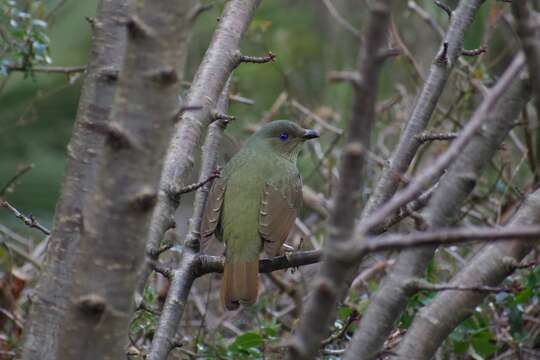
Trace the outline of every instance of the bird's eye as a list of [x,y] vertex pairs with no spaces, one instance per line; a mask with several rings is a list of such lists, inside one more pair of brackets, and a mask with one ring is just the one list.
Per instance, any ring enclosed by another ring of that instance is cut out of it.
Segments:
[[281,133],[279,137],[281,141],[286,141],[288,138],[289,137],[287,133],[286,132],[282,132],[284,133]]

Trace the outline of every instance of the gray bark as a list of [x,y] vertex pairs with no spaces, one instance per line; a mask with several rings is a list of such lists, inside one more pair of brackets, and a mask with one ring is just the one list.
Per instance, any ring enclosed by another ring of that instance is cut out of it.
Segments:
[[[420,310],[399,347],[397,359],[430,359],[442,343],[454,329],[458,325],[473,313],[476,307],[483,301],[487,294],[473,291],[458,292],[454,291],[445,291],[438,294],[427,306]],[[514,264],[519,263],[535,246],[535,242],[509,241],[502,243],[489,244],[480,249],[461,271],[451,279],[450,285],[461,286],[497,286],[515,270]],[[540,189],[528,196],[527,200],[507,227],[516,227],[525,225],[536,224],[540,223]]]
[[[172,272],[170,280],[171,283],[153,340],[151,350],[148,357],[149,360],[165,360],[172,347],[194,280],[197,278],[200,265],[199,257],[200,243],[200,229],[203,215],[211,184],[207,183],[197,190],[194,201],[193,214],[189,222],[189,230],[184,245],[184,249],[176,269]],[[216,168],[219,147],[227,122],[219,119],[210,125],[204,142],[201,168],[198,180],[201,182],[208,178]],[[216,111],[220,113],[227,113],[230,82],[227,82],[220,97]]]
[[477,11],[484,0],[462,0],[459,5],[454,11],[448,30],[443,41],[448,44],[448,48],[445,61],[440,61],[441,52],[435,56],[426,81],[420,93],[404,130],[390,160],[389,165],[384,168],[380,176],[373,194],[370,198],[361,216],[364,218],[371,214],[384,203],[393,196],[400,184],[399,177],[395,174],[405,174],[421,143],[415,137],[425,130],[445,86],[451,72],[462,50],[466,31],[472,22]]
[[127,6],[127,0],[101,1],[98,6],[96,18],[93,23],[92,47],[89,56],[89,60],[71,140],[67,148],[66,174],[63,181],[61,196],[57,204],[53,229],[49,241],[46,258],[35,293],[31,298],[31,308],[24,329],[24,343],[22,353],[22,359],[49,360],[57,359],[58,336],[68,304],[68,294],[71,287],[74,263],[80,242],[83,218],[82,213],[88,198],[95,188],[95,169],[103,143],[103,135],[95,130],[104,125],[108,118],[116,85],[117,74],[121,65],[125,47],[125,27],[123,21]]
[[349,264],[342,262],[334,251],[336,247],[353,241],[355,219],[360,212],[359,194],[363,189],[363,182],[358,180],[363,178],[365,160],[364,155],[369,146],[372,127],[375,120],[375,105],[378,87],[378,76],[384,59],[383,54],[387,37],[387,31],[390,18],[390,0],[375,2],[370,10],[370,17],[365,39],[359,50],[357,79],[355,83],[355,92],[351,119],[348,125],[347,140],[344,148],[340,170],[340,179],[330,219],[331,236],[325,241],[324,257],[311,295],[302,314],[294,340],[289,349],[289,359],[312,359],[317,353],[321,342],[327,335],[334,317],[336,304],[345,287],[344,278],[350,276],[351,269]]
[[105,136],[105,143],[96,176],[96,188],[85,207],[82,224],[82,235],[73,278],[73,286],[69,294],[69,307],[60,334],[58,359],[119,359],[125,357],[125,346],[128,327],[133,309],[132,297],[144,253],[145,236],[156,199],[162,157],[179,107],[180,74],[179,67],[182,61],[188,25],[189,6],[181,6],[175,1],[141,1],[135,0],[126,22],[128,41],[118,86],[114,99],[109,122],[99,129]]
[[[513,84],[503,95],[500,90],[497,98],[496,105],[485,113],[486,120],[480,131],[476,132],[468,145],[462,150],[461,154],[450,168],[448,174],[442,178],[431,199],[426,210],[428,227],[435,228],[451,225],[458,214],[463,203],[472,190],[486,163],[495,153],[525,104],[526,97],[523,83],[515,76],[516,66],[522,67],[524,60],[519,54],[497,85]],[[401,253],[393,269],[383,282],[370,304],[351,343],[346,359],[376,359],[384,343],[405,306],[408,299],[412,294],[407,284],[408,279],[421,277],[428,263],[432,258],[436,247],[429,247],[419,250],[408,250]],[[493,92],[485,98],[487,100]]]
[[141,294],[151,270],[151,263],[157,259],[157,252],[164,233],[174,225],[174,214],[179,205],[179,197],[174,195],[177,191],[186,185],[194,162],[194,154],[196,146],[200,141],[203,133],[212,120],[214,111],[220,94],[229,75],[240,62],[240,42],[261,0],[232,0],[226,4],[225,8],[212,40],[193,81],[185,101],[185,106],[202,106],[196,110],[184,112],[176,128],[175,133],[168,149],[162,174],[157,205],[154,211],[149,231],[147,246],[147,259],[137,291]]

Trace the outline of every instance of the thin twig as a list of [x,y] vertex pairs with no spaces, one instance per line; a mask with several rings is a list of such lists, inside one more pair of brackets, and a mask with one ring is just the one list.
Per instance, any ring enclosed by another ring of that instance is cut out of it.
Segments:
[[450,19],[452,18],[453,11],[445,4],[440,1],[434,1],[436,5],[440,8],[447,14]]
[[417,290],[440,291],[468,291],[486,293],[498,293],[502,292],[517,293],[523,289],[520,287],[498,287],[482,285],[474,286],[465,286],[446,284],[434,284],[430,283],[423,279],[412,279],[407,282],[406,287],[414,291]]
[[327,338],[321,342],[321,345],[325,346],[333,342],[338,339],[342,338],[348,330],[351,324],[359,318],[359,313],[355,310],[353,310],[352,314],[348,317],[346,322],[343,324],[341,329],[337,332],[331,335]]
[[443,170],[460,154],[462,150],[470,141],[476,132],[490,115],[500,97],[507,89],[515,78],[520,74],[524,67],[524,59],[523,54],[519,54],[508,68],[500,80],[494,87],[489,90],[489,96],[488,94],[467,125],[461,132],[460,136],[456,139],[443,155],[439,157],[436,163],[417,176],[411,184],[397,194],[389,201],[383,205],[370,216],[364,219],[359,226],[360,233],[364,232],[367,233],[372,228],[389,216],[400,207],[411,200],[425,186],[438,174]]
[[242,63],[251,63],[262,64],[264,63],[273,62],[276,57],[276,55],[271,52],[268,52],[268,54],[264,56],[252,56],[244,55],[240,53],[238,53],[238,65]]
[[30,71],[40,73],[56,73],[67,74],[78,73],[86,71],[86,66],[69,66],[65,67],[57,66],[36,66],[28,67],[17,65],[10,65],[6,67],[10,71],[25,71],[23,72]]
[[0,200],[0,207],[6,208],[14,214],[16,218],[21,220],[29,227],[38,229],[46,235],[50,235],[50,230],[40,224],[38,220],[31,214],[27,216],[18,210],[5,200]]
[[338,11],[335,7],[330,0],[322,0],[324,5],[325,5],[332,17],[334,17],[339,24],[355,36],[359,38],[361,37],[361,32],[346,20]]
[[459,134],[455,132],[443,133],[438,133],[424,132],[422,133],[417,135],[416,138],[420,143],[424,143],[430,141],[440,140],[443,141],[452,140],[456,138]]
[[297,109],[305,115],[312,119],[318,124],[322,126],[322,127],[339,135],[343,135],[343,130],[336,127],[330,124],[319,116],[303,105],[296,100],[294,98],[291,102],[292,106]]
[[462,51],[462,55],[467,56],[472,56],[472,57],[481,55],[482,54],[487,52],[487,47],[483,46],[480,47],[476,49],[469,49],[471,50],[463,49]]
[[211,175],[200,181],[181,188],[173,192],[172,195],[176,199],[180,196],[187,193],[195,191],[213,180],[220,177],[220,170],[219,168],[215,170],[214,171]]
[[11,179],[1,188],[0,189],[0,196],[1,198],[16,181],[30,170],[33,168],[33,164],[29,164],[28,165],[24,165],[24,166],[19,168]]

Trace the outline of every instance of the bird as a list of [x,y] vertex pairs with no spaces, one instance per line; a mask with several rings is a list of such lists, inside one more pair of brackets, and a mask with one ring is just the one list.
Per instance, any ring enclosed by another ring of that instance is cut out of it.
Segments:
[[302,181],[297,165],[298,156],[304,141],[320,137],[316,130],[306,129],[291,121],[285,120],[276,120],[263,125],[250,137],[239,151],[224,167],[219,178],[215,179],[210,189],[201,224],[201,248],[205,248],[212,238],[216,238],[225,244],[225,258],[220,297],[222,305],[228,310],[235,310],[241,305],[252,305],[256,303],[258,295],[259,256],[263,250],[270,259],[278,255],[294,224],[302,198]]

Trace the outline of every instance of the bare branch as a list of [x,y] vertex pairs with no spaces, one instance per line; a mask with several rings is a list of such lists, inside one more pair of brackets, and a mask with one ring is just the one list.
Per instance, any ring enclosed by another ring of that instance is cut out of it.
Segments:
[[220,177],[220,169],[215,169],[212,174],[196,183],[189,185],[177,190],[172,194],[169,196],[173,196],[176,198],[175,199],[184,194],[195,191],[196,190],[207,184],[213,180],[219,177]]
[[[531,243],[540,239],[540,226],[512,226],[499,228],[479,227],[468,227],[441,229],[430,231],[424,231],[407,234],[392,234],[376,237],[364,238],[362,243],[358,242],[352,247],[338,248],[340,252],[347,254],[341,258],[347,262],[354,262],[366,255],[366,254],[391,250],[399,250],[431,246],[435,245],[448,246],[472,242],[486,242],[509,241],[523,243],[531,247]],[[309,265],[322,261],[322,250],[310,250],[308,251],[297,251],[269,259],[259,259],[259,273],[265,273]],[[191,270],[194,279],[209,273],[223,273],[224,256],[217,256],[198,254],[193,262],[198,264],[192,265]],[[156,267],[161,272],[169,276],[170,270],[162,267]]]
[[15,217],[23,221],[27,226],[31,228],[35,228],[39,230],[47,236],[51,234],[51,233],[47,228],[40,224],[35,217],[31,214],[27,216],[22,213],[5,200],[0,200],[0,207],[6,208],[13,213]]
[[[472,190],[487,159],[491,158],[510,129],[514,120],[519,114],[525,102],[524,84],[518,78],[524,64],[523,56],[518,55],[475,112],[470,120],[450,146],[437,160],[434,164],[415,176],[409,185],[398,193],[371,216],[380,216],[379,220],[366,218],[364,223],[368,227],[358,226],[370,231],[369,223],[376,224],[384,220],[393,213],[397,204],[407,200],[408,196],[413,196],[423,188],[419,183],[429,184],[428,178],[434,178],[435,174],[453,163],[448,172],[441,180],[430,201],[427,212],[427,224],[429,228],[448,226],[458,214],[463,202]],[[422,249],[402,252],[393,268],[373,298],[353,339],[348,359],[355,357],[371,359],[382,350],[385,339],[391,333],[394,323],[399,317],[411,293],[404,286],[407,279],[421,277],[435,250],[435,246]]]
[[[412,358],[421,360],[431,358],[437,349],[452,331],[465,319],[471,315],[487,294],[478,292],[462,292],[458,293],[445,291],[439,294],[417,315],[398,349],[399,359],[408,359]],[[517,268],[521,268],[520,261],[535,247],[536,243],[521,241],[507,241],[499,243],[488,244],[482,248],[469,260],[464,268],[453,277],[449,283],[450,286],[463,287],[477,286],[488,287],[496,287]],[[540,191],[538,190],[530,195],[514,217],[508,227],[519,228],[526,227],[532,224],[537,224],[540,217]],[[429,339],[423,338],[429,333]]]
[[[225,8],[208,49],[193,81],[185,101],[186,104],[199,104],[203,107],[196,111],[185,112],[181,115],[182,119],[178,123],[175,133],[168,149],[162,174],[158,202],[154,211],[150,227],[147,244],[147,252],[150,262],[154,260],[164,234],[174,222],[173,216],[176,209],[179,205],[179,201],[172,201],[168,195],[169,189],[182,188],[188,180],[193,165],[196,146],[200,141],[202,134],[213,120],[212,114],[216,109],[216,105],[219,97],[230,74],[238,64],[238,53],[241,39],[249,24],[261,0],[234,0],[226,3]],[[144,283],[149,273],[147,266],[141,282]]]
[[418,211],[427,205],[431,198],[435,190],[438,185],[438,183],[423,193],[416,199],[407,204],[398,210],[395,215],[389,218],[383,225],[376,229],[375,233],[381,233],[386,231],[393,226],[405,218]]
[[209,10],[213,8],[214,4],[212,3],[204,4],[200,1],[197,1],[196,5],[194,7],[191,11],[189,16],[189,20],[192,24],[193,23],[197,20],[200,15]]
[[273,62],[276,57],[276,55],[271,52],[270,52],[265,56],[258,57],[256,56],[250,56],[244,55],[239,52],[237,54],[237,65],[239,65],[242,63],[252,63],[261,64],[271,62]]
[[438,133],[424,132],[422,133],[417,135],[416,138],[420,143],[423,143],[432,141],[439,140],[443,141],[452,140],[458,137],[458,133]]
[[408,281],[406,287],[410,288],[414,291],[424,290],[431,291],[466,291],[484,293],[488,294],[493,293],[507,292],[512,293],[517,293],[523,289],[520,287],[498,287],[481,285],[475,286],[474,285],[468,286],[457,285],[443,284],[433,284],[423,279],[413,279]]
[[237,94],[231,94],[230,96],[230,100],[235,102],[247,105],[253,105],[255,104],[255,100],[241,96]]
[[345,81],[350,83],[355,86],[355,87],[359,85],[361,81],[361,78],[359,73],[355,71],[332,71],[328,73],[327,78],[330,81],[334,82]]
[[475,241],[493,241],[509,239],[527,242],[540,239],[540,226],[513,226],[498,228],[472,227],[442,229],[406,234],[391,234],[383,236],[363,239],[363,243],[359,243],[353,248],[337,248],[343,261],[355,262],[359,258],[368,253],[390,250],[397,250],[421,247],[429,247],[433,245],[441,245],[445,246]]
[[16,172],[11,179],[8,180],[5,185],[4,184],[0,190],[0,198],[9,190],[11,186],[17,182],[17,180],[29,171],[34,168],[33,164],[29,164],[21,167],[16,170]]
[[408,8],[413,11],[423,20],[434,29],[438,35],[442,38],[444,37],[444,32],[442,28],[431,14],[420,6],[413,0],[409,0],[407,4],[408,4]]
[[359,38],[361,37],[361,32],[357,29],[344,18],[338,11],[334,6],[330,0],[322,0],[324,5],[325,5],[329,12],[336,20],[341,26],[350,32],[350,33]]
[[444,40],[448,44],[447,55],[448,65],[442,66],[437,60],[440,54],[436,55],[430,70],[429,75],[420,93],[404,130],[389,162],[388,166],[384,168],[380,176],[373,194],[363,211],[362,216],[364,218],[371,214],[384,203],[388,201],[398,188],[400,182],[396,180],[395,174],[405,174],[418,149],[419,145],[414,137],[425,130],[444,88],[451,71],[463,47],[465,32],[473,20],[475,15],[483,0],[466,0],[461,1],[452,18]]
[[235,117],[231,115],[226,114],[217,112],[214,112],[213,115],[214,122],[216,120],[223,120],[227,123],[233,120],[235,120]]
[[482,54],[487,52],[487,47],[483,46],[476,49],[466,50],[467,49],[462,50],[462,55],[467,56],[472,56],[472,57],[481,55]]
[[453,14],[452,10],[445,4],[443,2],[435,0],[434,3],[446,13],[450,19],[452,18],[452,14]]
[[[535,94],[534,104],[537,115],[540,114],[540,45],[539,41],[540,37],[540,30],[538,27],[538,14],[532,10],[530,1],[512,1],[512,10],[514,15],[516,26],[516,31],[519,37],[526,59],[531,79],[531,85]],[[537,162],[540,153],[537,146],[536,152]],[[537,138],[539,130],[537,128],[533,133]],[[534,151],[529,154],[530,158],[534,158]],[[534,178],[538,179],[539,175],[537,171]]]
[[28,67],[17,65],[10,65],[6,67],[10,71],[20,71],[24,72],[29,71],[39,73],[50,73],[69,74],[85,72],[86,70],[86,66],[71,66],[67,67],[53,66],[36,66]]
[[341,135],[343,134],[343,130],[336,127],[330,124],[319,116],[303,105],[296,100],[294,98],[291,103],[292,106],[297,109],[305,115],[312,119],[318,124],[322,127],[336,134]]
[[338,188],[335,193],[334,204],[330,218],[331,231],[325,245],[323,261],[313,287],[313,293],[309,298],[301,317],[294,339],[290,345],[288,357],[292,359],[311,359],[315,357],[321,342],[327,336],[335,314],[335,306],[339,298],[344,295],[344,280],[352,276],[351,271],[334,254],[334,247],[350,245],[353,238],[355,221],[360,209],[360,197],[350,195],[363,190],[363,175],[365,163],[364,149],[369,149],[371,131],[375,121],[376,98],[379,73],[382,63],[379,55],[386,43],[390,21],[390,0],[374,2],[370,10],[369,22],[364,41],[359,52],[357,63],[359,76],[354,91],[352,117],[348,124],[347,141],[343,149]]
[[489,94],[485,97],[483,102],[475,112],[468,124],[464,127],[459,136],[452,144],[444,154],[437,159],[436,163],[415,177],[411,184],[394,196],[390,201],[386,203],[378,210],[361,222],[358,228],[359,233],[369,232],[372,227],[374,227],[399,208],[411,200],[431,181],[442,171],[447,168],[449,164],[461,154],[463,149],[472,139],[478,130],[487,119],[492,119],[495,115],[494,110],[501,96],[505,93],[512,83],[519,75],[522,71],[524,67],[524,57],[519,53],[504,74],[494,87],[489,90]]
[[[189,222],[189,228],[184,244],[182,255],[175,269],[170,278],[171,283],[160,319],[152,343],[151,350],[148,357],[151,360],[165,360],[170,349],[168,345],[175,336],[186,305],[193,282],[200,274],[200,229],[205,206],[210,188],[209,178],[218,176],[215,170],[219,145],[228,121],[224,119],[212,123],[209,127],[203,147],[202,161],[198,184],[202,184],[196,191],[192,216]],[[222,113],[227,111],[229,102],[230,76],[223,89],[215,112]]]

